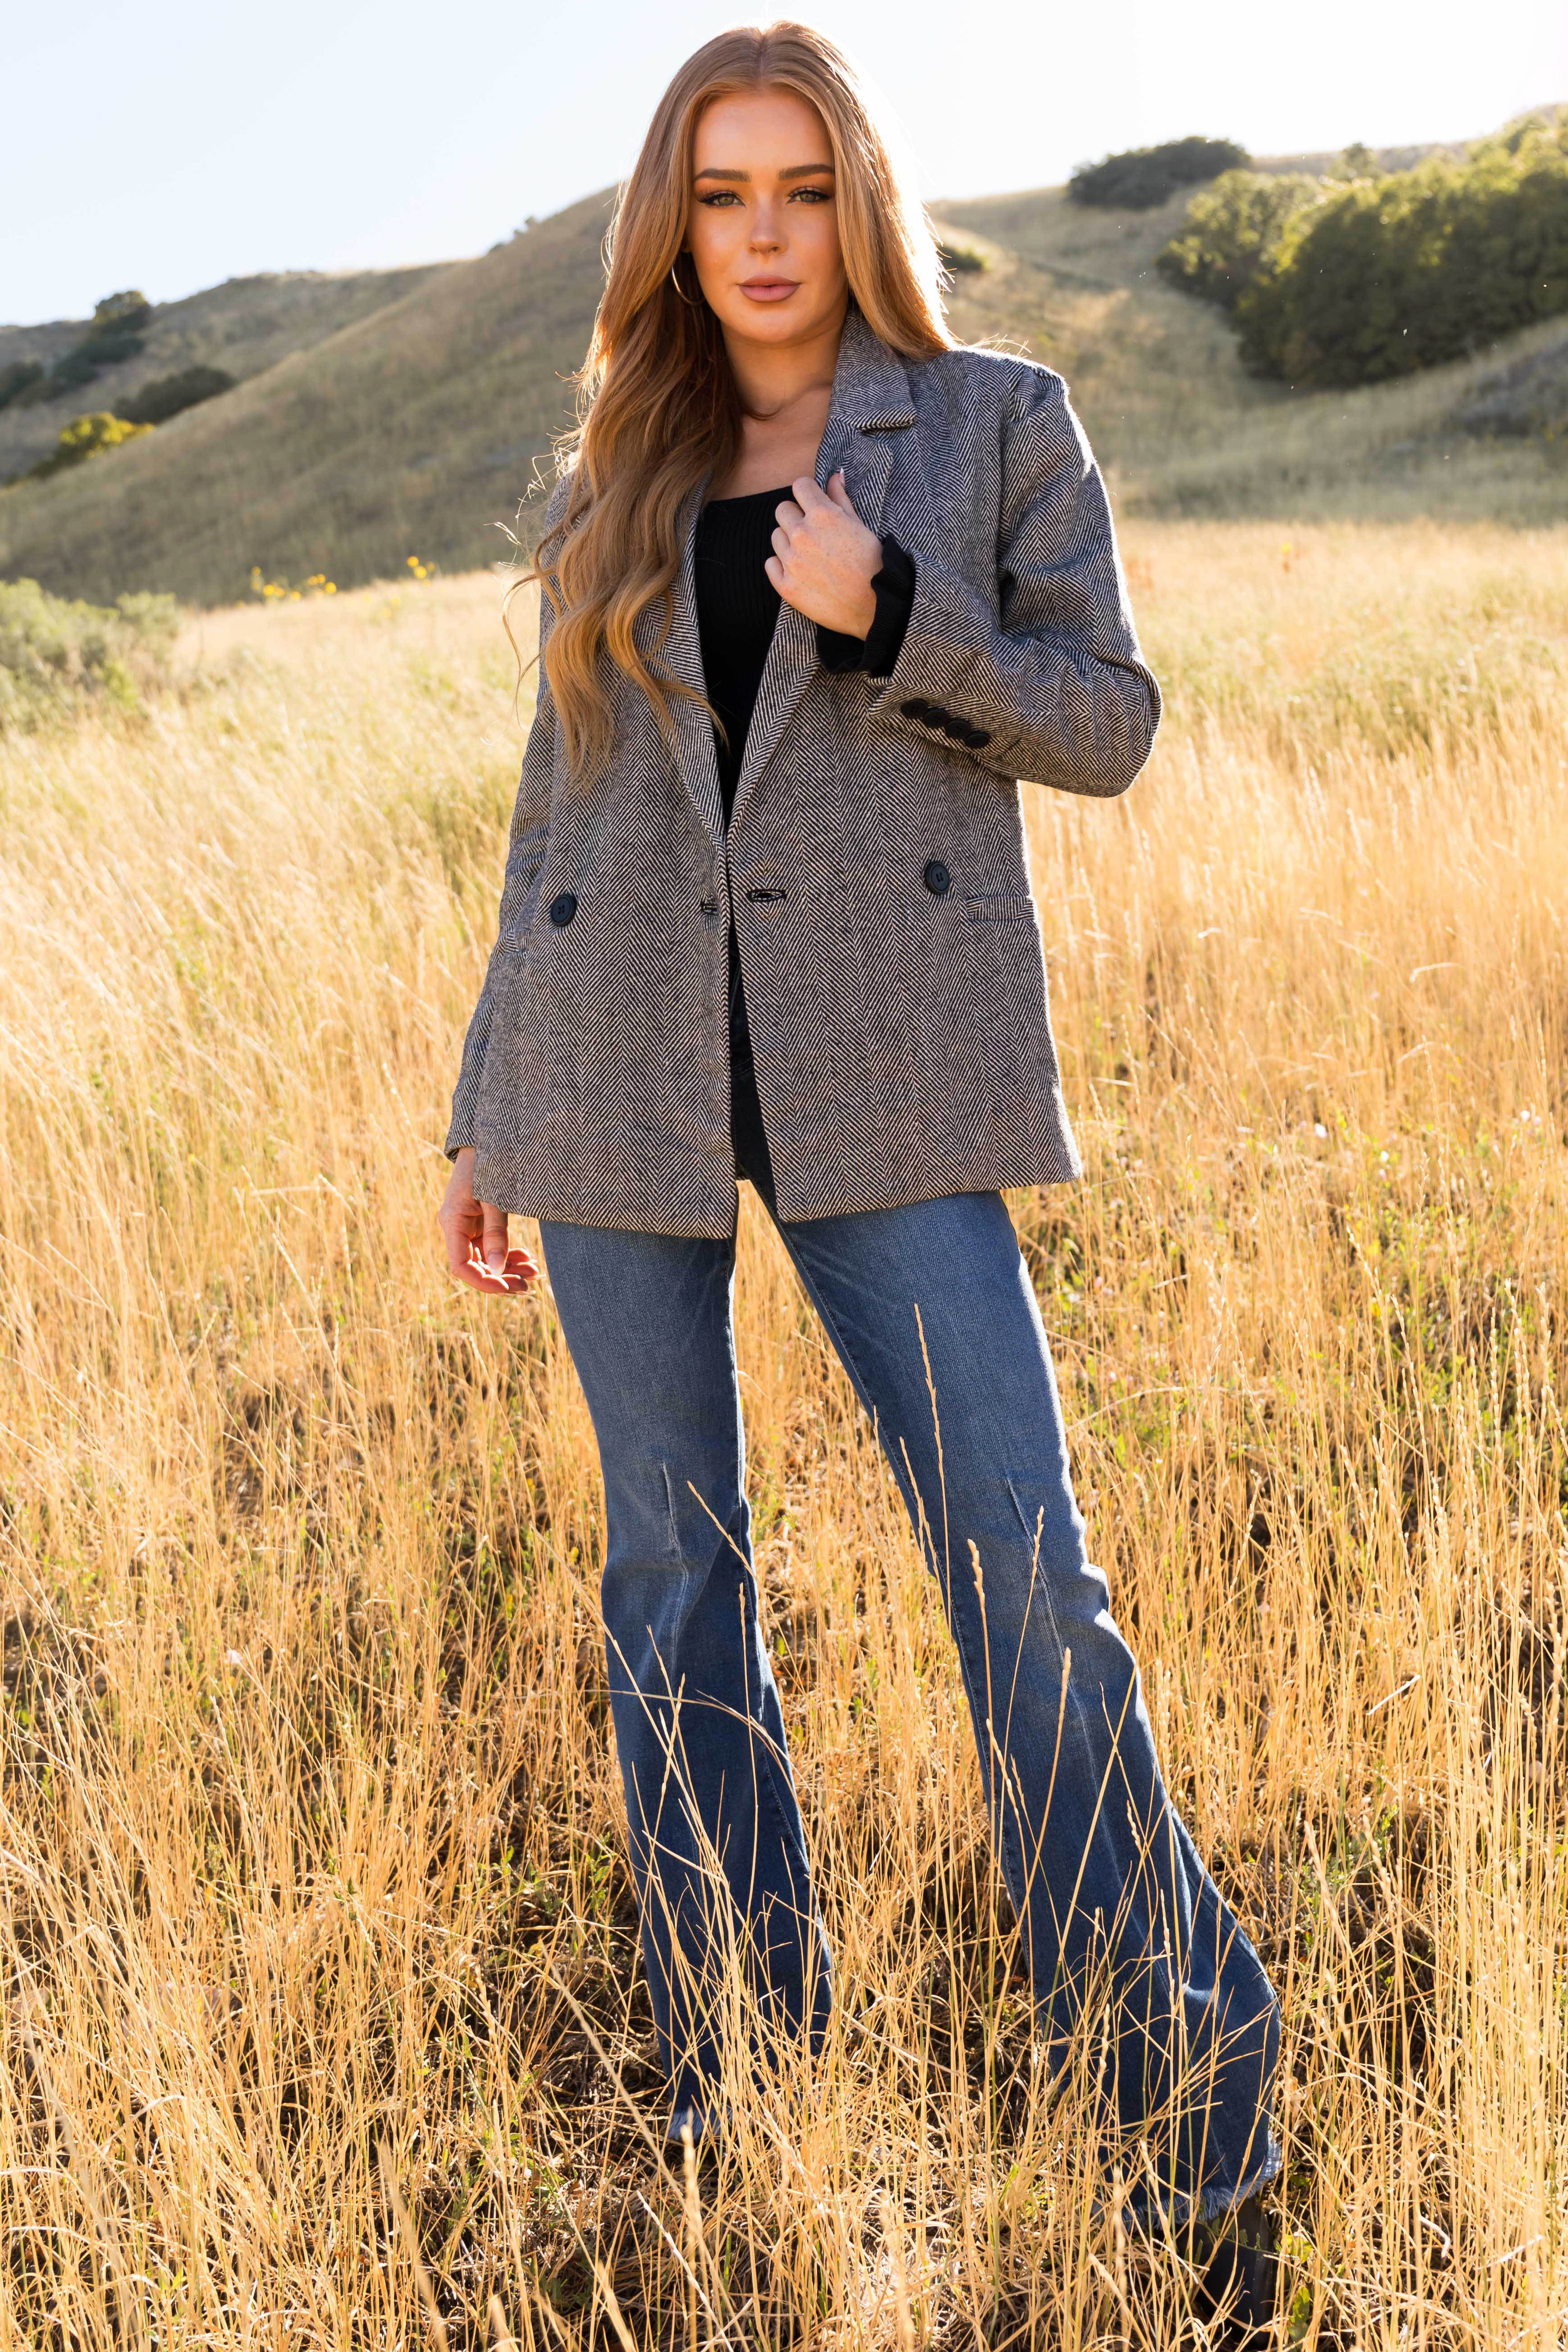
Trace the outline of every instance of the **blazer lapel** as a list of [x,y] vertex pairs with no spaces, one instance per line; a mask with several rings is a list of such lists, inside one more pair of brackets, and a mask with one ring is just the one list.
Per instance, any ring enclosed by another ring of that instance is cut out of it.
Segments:
[[[854,436],[850,446],[838,461],[846,469],[846,485],[858,516],[870,529],[880,535],[889,479],[901,426],[862,425]],[[909,420],[910,426],[914,421],[911,412]]]
[[[704,706],[683,694],[672,699],[682,774],[697,810],[716,845],[722,841],[724,823],[712,723]],[[693,495],[686,520],[680,568],[673,588],[670,633],[663,649],[663,660],[676,678],[703,698],[707,691],[701,656],[694,585],[694,551],[697,525],[706,491],[706,479]]]
[[[842,465],[852,502],[867,527],[879,531],[898,434],[916,424],[907,378],[895,354],[878,340],[857,308],[850,307],[841,337],[827,420],[819,448],[815,478],[821,488]],[[786,604],[781,607],[750,726],[731,820],[732,826],[756,778],[772,755],[817,662],[816,625]]]

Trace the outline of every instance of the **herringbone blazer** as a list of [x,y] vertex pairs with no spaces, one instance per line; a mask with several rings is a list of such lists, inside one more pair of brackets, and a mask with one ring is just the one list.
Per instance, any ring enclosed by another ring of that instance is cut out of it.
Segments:
[[[859,517],[910,551],[917,581],[906,638],[890,677],[830,673],[818,660],[815,625],[783,605],[758,695],[727,834],[707,712],[678,701],[679,753],[663,739],[647,698],[612,671],[616,749],[606,774],[585,783],[569,772],[543,666],[511,829],[496,943],[465,1045],[446,1150],[476,1145],[476,1197],[538,1217],[676,1235],[724,1237],[734,1224],[727,943],[732,916],[780,1216],[805,1220],[1076,1176],[1081,1166],[1062,1097],[1016,779],[1099,796],[1122,793],[1147,760],[1161,699],[1139,651],[1102,482],[1059,376],[1026,360],[970,348],[906,362],[883,345],[852,307],[843,335],[816,479],[842,466]],[[703,688],[692,574],[695,497],[664,657],[688,685]]]

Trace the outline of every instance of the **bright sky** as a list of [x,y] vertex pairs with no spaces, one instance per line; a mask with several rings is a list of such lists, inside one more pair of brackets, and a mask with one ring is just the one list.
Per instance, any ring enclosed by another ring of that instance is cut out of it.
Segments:
[[[6,125],[0,151],[0,320],[20,323],[85,314],[103,293],[134,284],[162,300],[256,270],[379,266],[468,255],[626,173],[659,89],[684,55],[735,17],[721,0],[572,0],[553,8],[487,0],[80,0],[70,8],[16,10],[5,32]],[[1258,153],[1469,137],[1568,91],[1568,8],[1559,0],[1335,0],[1285,6],[1269,0],[1128,0],[1115,9],[1036,0],[824,0],[808,13],[870,70],[901,121],[929,197],[1051,184],[1086,157],[1191,132],[1235,137]]]

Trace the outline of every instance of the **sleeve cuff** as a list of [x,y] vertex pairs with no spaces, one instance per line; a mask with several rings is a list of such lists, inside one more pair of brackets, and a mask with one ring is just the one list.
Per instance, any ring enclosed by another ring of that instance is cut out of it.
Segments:
[[862,669],[877,678],[889,677],[896,666],[912,611],[916,584],[914,559],[889,535],[882,541],[883,563],[871,583],[877,610],[870,628],[864,639],[816,626],[818,657],[826,670],[837,675]]

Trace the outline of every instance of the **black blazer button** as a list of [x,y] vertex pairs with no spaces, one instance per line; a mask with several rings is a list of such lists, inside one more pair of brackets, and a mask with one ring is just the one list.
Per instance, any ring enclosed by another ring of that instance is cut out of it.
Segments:
[[925,865],[923,879],[929,891],[939,897],[947,893],[951,887],[951,877],[948,869],[941,861],[933,860]]
[[910,698],[900,705],[902,715],[919,721],[928,721],[931,714],[931,706],[922,698]]
[[549,908],[549,917],[552,926],[563,928],[571,923],[578,909],[578,898],[571,892],[563,892],[554,899]]
[[991,740],[989,730],[972,725],[968,727],[963,740],[969,748],[976,751],[985,748]]

